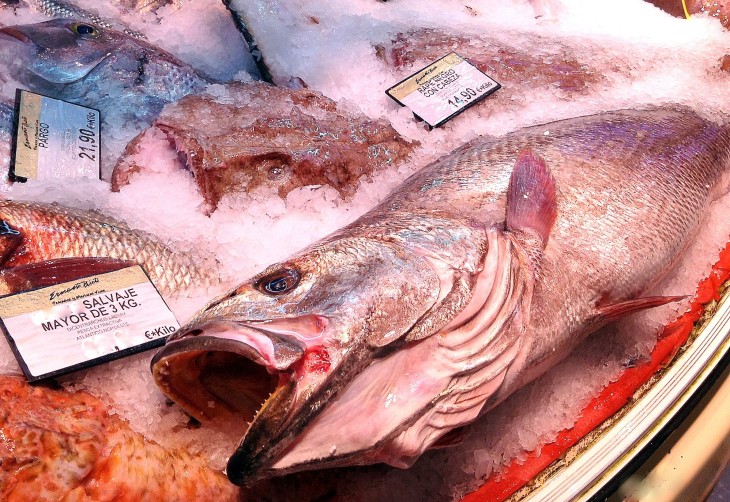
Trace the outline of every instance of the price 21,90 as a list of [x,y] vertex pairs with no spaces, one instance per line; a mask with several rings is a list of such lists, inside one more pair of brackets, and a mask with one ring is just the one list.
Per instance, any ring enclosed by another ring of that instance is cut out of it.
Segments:
[[98,144],[95,137],[96,135],[94,131],[86,129],[79,129],[79,134],[78,139],[87,145],[79,145],[80,153],[77,155],[81,158],[85,158],[94,161],[98,152]]

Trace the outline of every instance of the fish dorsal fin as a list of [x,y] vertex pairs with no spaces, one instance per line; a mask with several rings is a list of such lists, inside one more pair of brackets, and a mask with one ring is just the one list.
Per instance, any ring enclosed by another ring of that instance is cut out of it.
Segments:
[[544,249],[548,239],[551,229],[556,217],[556,198],[555,181],[543,158],[530,149],[520,152],[510,179],[507,197],[507,210],[506,225],[508,230],[518,233],[523,232],[535,235],[539,238]]
[[613,303],[598,303],[595,322],[601,325],[618,320],[631,314],[639,311],[660,306],[685,299],[687,296],[650,296]]

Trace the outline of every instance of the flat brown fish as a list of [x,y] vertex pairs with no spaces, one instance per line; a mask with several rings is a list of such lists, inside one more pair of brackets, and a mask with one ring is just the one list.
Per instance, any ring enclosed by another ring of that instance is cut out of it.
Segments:
[[405,141],[388,123],[350,112],[318,92],[306,89],[291,90],[261,83],[227,84],[220,98],[207,94],[187,97],[166,107],[150,128],[132,141],[113,170],[112,187],[116,191],[129,182],[130,176],[148,168],[137,161],[133,156],[160,135],[169,139],[170,147],[178,151],[184,166],[192,173],[210,212],[215,210],[221,198],[228,193],[252,190],[262,185],[274,187],[283,199],[294,188],[311,185],[327,185],[336,189],[344,199],[353,196],[360,179],[388,166],[400,164],[411,152],[417,143]]
[[[487,35],[464,35],[448,33],[437,29],[424,28],[396,35],[390,42],[376,45],[376,54],[385,63],[397,70],[407,69],[415,71],[449,53],[454,52],[467,59],[482,71],[504,86],[488,99],[493,107],[495,102],[506,106],[516,99],[534,99],[547,90],[557,90],[559,96],[565,98],[588,93],[597,89],[605,82],[606,63],[602,63],[600,68],[593,59],[577,55],[575,51],[562,43],[532,35],[526,38],[520,34],[515,34],[515,41],[520,41],[519,48]],[[614,60],[609,70],[616,71],[622,66],[620,62]],[[596,60],[605,58],[597,48],[592,48]],[[583,45],[590,48],[591,44],[586,40]]]
[[142,265],[156,287],[164,294],[177,294],[195,286],[207,286],[217,279],[217,270],[203,260],[172,249],[151,235],[128,227],[125,223],[98,212],[73,209],[54,204],[48,204],[2,200],[0,206],[0,277],[5,293],[71,280],[81,276],[110,271],[135,263]]
[[209,468],[203,460],[183,450],[171,450],[147,440],[116,415],[110,413],[100,400],[84,392],[70,392],[30,386],[22,377],[0,376],[0,499],[7,501],[111,500],[118,501],[160,500],[176,501],[236,501],[237,491],[222,474]]
[[693,237],[711,201],[727,192],[730,178],[730,126],[714,122],[685,107],[671,106],[637,110],[620,110],[529,127],[500,137],[480,138],[415,173],[376,207],[349,225],[283,261],[269,267],[212,302],[170,338],[151,363],[156,382],[166,394],[199,420],[228,416],[251,424],[226,468],[231,481],[247,486],[268,478],[306,470],[383,463],[406,469],[427,449],[453,441],[452,431],[468,424],[561,360],[600,327],[637,311],[676,301],[681,297],[646,296],[646,290],[667,272]]

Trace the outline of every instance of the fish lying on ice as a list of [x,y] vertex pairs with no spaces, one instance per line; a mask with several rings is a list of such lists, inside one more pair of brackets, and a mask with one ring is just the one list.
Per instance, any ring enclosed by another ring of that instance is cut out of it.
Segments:
[[83,211],[50,204],[1,200],[0,207],[0,278],[5,293],[71,280],[84,275],[107,272],[135,263],[142,265],[151,280],[163,295],[177,294],[193,287],[210,285],[216,278],[217,272],[212,266],[199,259],[170,248],[150,235],[130,228],[124,223],[95,211]]
[[205,307],[154,356],[150,369],[163,392],[196,418],[235,417],[252,423],[228,463],[227,474],[236,484],[251,484],[268,477],[317,468],[382,463],[405,468],[452,430],[465,425],[564,357],[586,336],[603,325],[635,311],[675,301],[679,297],[642,297],[642,293],[665,273],[693,235],[710,200],[726,190],[730,164],[730,127],[712,122],[681,106],[598,114],[524,129],[500,138],[480,138],[413,175],[378,206],[348,226],[282,262],[273,265]]
[[586,48],[584,54],[578,54],[572,49],[560,42],[533,35],[521,40],[524,35],[515,35],[515,41],[520,39],[519,48],[487,35],[459,35],[432,28],[424,28],[396,35],[390,42],[375,45],[377,57],[396,70],[410,69],[414,71],[453,51],[466,58],[482,71],[504,86],[489,99],[490,106],[495,107],[495,100],[501,106],[514,106],[522,100],[534,100],[536,95],[542,92],[555,92],[558,96],[566,99],[595,91],[607,84],[606,73],[620,71],[624,64],[617,60],[603,61],[606,57],[601,48],[595,47],[588,41],[581,43]]
[[225,193],[250,191],[261,185],[274,187],[282,198],[295,188],[310,185],[330,185],[344,197],[353,195],[360,179],[387,166],[400,164],[411,152],[418,142],[408,142],[385,121],[372,119],[346,110],[318,92],[306,89],[280,88],[258,82],[225,85],[220,96],[207,94],[188,96],[176,103],[167,106],[149,129],[130,142],[113,171],[111,188],[118,190],[128,183],[131,175],[152,167],[138,161],[136,155],[145,148],[172,148],[177,151],[185,168],[191,172],[206,203],[209,212],[216,208]]
[[201,91],[210,81],[193,68],[165,51],[148,43],[112,29],[102,28],[91,23],[67,19],[58,19],[35,24],[0,28],[0,38],[18,43],[21,63],[12,68],[16,79],[33,91],[100,110],[105,121],[112,123],[120,119],[133,119],[148,124],[160,111],[165,103],[177,101],[185,95]]
[[203,460],[183,450],[170,450],[147,440],[116,415],[109,413],[106,406],[96,398],[83,392],[70,392],[30,386],[22,377],[0,375],[0,429],[3,439],[0,443],[0,500],[11,501],[93,500],[137,501],[141,500],[236,501],[236,490],[222,474],[209,468]]

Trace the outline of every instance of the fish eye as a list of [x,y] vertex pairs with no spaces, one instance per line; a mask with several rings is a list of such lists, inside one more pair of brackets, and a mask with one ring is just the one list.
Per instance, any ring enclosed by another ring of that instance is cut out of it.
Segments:
[[268,176],[267,174],[268,179],[273,180],[275,180],[281,177],[285,172],[286,165],[277,165],[277,166],[271,167],[268,171]]
[[89,24],[83,23],[75,23],[70,26],[70,28],[74,33],[84,37],[94,38],[99,36],[99,31],[93,26]]
[[255,286],[261,293],[272,295],[280,295],[289,292],[298,285],[300,278],[299,272],[293,269],[282,269],[263,277],[256,282]]

